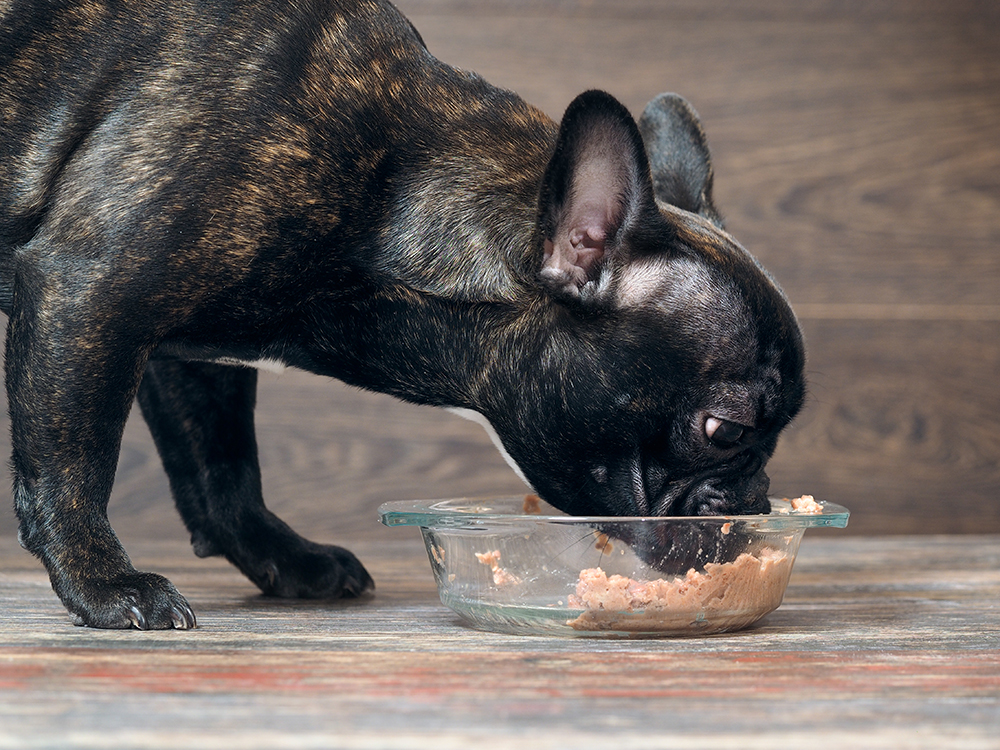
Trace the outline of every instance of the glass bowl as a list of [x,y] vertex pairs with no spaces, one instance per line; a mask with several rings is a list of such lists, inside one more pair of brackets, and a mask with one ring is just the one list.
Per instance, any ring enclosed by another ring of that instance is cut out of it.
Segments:
[[849,513],[846,508],[830,503],[814,503],[799,511],[800,501],[772,500],[772,513],[765,515],[701,517],[578,517],[562,515],[531,495],[513,498],[390,502],[379,507],[380,521],[387,526],[415,526],[421,529],[442,602],[475,628],[513,634],[626,637],[698,635],[740,630],[780,606],[804,530],[810,527],[846,527]]

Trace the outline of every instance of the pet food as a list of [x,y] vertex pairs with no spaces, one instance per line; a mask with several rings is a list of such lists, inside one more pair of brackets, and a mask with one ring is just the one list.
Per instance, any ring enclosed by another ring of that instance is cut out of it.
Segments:
[[613,544],[607,534],[596,532],[595,550],[596,549],[606,554],[610,554],[614,548]]
[[641,581],[618,575],[609,576],[600,567],[581,571],[574,595],[569,597],[569,607],[586,610],[568,624],[578,630],[661,631],[699,631],[711,627],[713,631],[738,629],[747,625],[780,606],[793,561],[783,552],[771,549],[765,549],[757,554],[743,553],[730,563],[707,563],[703,573],[692,569],[682,578]]
[[778,509],[779,514],[787,515],[793,512],[804,514],[818,514],[823,512],[823,506],[815,500],[813,496],[809,495],[804,495],[797,498],[789,499],[785,499],[791,506]]
[[801,513],[815,514],[823,511],[822,505],[815,501],[814,497],[810,495],[804,495],[797,498],[791,499],[790,502],[793,511]]
[[479,562],[490,567],[493,575],[493,581],[496,586],[506,586],[516,584],[521,582],[520,578],[501,567],[500,562],[501,555],[498,549],[487,553],[474,553]]

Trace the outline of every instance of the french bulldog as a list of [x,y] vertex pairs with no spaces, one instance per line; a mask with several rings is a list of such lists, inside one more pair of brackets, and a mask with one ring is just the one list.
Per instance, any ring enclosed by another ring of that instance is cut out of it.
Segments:
[[704,132],[693,109],[678,95],[660,95],[637,121],[612,95],[590,90],[572,101],[558,125],[516,95],[433,58],[410,22],[384,0],[247,0],[211,4],[192,0],[8,0],[0,6],[0,304],[8,319],[5,368],[12,432],[13,491],[21,544],[45,563],[53,588],[78,624],[106,628],[192,628],[196,615],[167,578],[135,570],[106,518],[123,429],[135,399],[148,423],[197,556],[224,555],[266,594],[288,597],[354,597],[372,589],[372,579],[350,551],[306,541],[264,507],[253,422],[257,366],[296,367],[421,404],[444,406],[481,422],[525,481],[549,503],[570,514],[623,516],[759,513],[769,510],[765,464],[804,399],[803,344],[795,318],[782,292],[756,261],[724,229],[712,197],[713,172]]

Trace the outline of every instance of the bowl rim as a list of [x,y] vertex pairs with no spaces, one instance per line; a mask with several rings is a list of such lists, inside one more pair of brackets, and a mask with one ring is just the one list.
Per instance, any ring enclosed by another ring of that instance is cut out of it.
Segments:
[[385,502],[378,507],[379,521],[386,526],[416,526],[426,528],[472,528],[487,525],[559,524],[557,525],[674,522],[724,523],[736,521],[752,529],[778,529],[822,527],[844,528],[848,525],[849,510],[838,504],[826,501],[818,501],[823,511],[810,513],[792,510],[790,502],[782,498],[771,498],[772,510],[770,514],[705,516],[579,516],[501,512],[493,508],[502,504],[523,508],[524,495],[514,496],[467,497],[431,500],[406,500]]

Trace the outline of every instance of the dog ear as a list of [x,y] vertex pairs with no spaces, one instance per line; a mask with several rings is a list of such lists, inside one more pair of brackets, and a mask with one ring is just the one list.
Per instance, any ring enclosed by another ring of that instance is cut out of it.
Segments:
[[555,295],[588,301],[600,299],[609,287],[613,262],[627,262],[621,255],[627,251],[619,241],[624,231],[645,211],[656,211],[648,161],[637,125],[626,108],[610,95],[599,91],[589,91],[578,96],[568,107],[562,121],[556,147],[543,179],[539,204],[539,230],[545,247],[539,277]]
[[638,124],[649,159],[655,196],[658,200],[703,216],[722,228],[722,222],[712,200],[713,170],[706,136],[697,113],[683,97],[672,93],[659,94],[646,107]]

